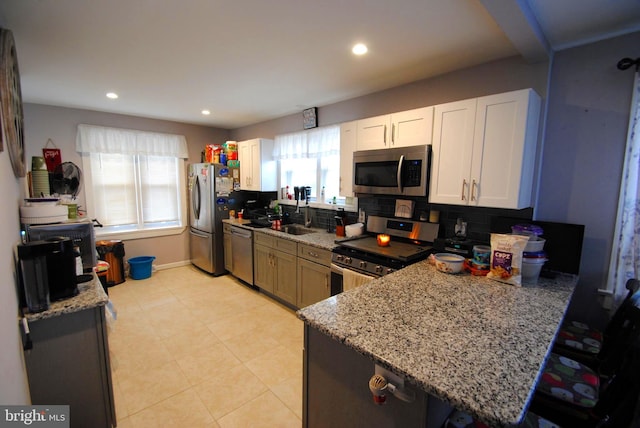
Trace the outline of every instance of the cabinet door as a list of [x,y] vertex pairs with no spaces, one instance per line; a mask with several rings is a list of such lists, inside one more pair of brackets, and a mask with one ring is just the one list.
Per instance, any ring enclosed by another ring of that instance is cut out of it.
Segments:
[[487,207],[520,209],[531,206],[531,201],[539,111],[539,98],[530,89],[478,98],[475,124],[473,160],[471,172],[471,187],[470,204]]
[[298,284],[297,307],[302,308],[330,297],[330,269],[329,267],[298,258],[297,278]]
[[238,143],[238,159],[240,163],[240,190],[251,190],[251,186],[253,165],[251,149],[251,141],[244,141]]
[[429,203],[437,203],[461,205],[468,205],[470,184],[469,180],[471,167],[476,105],[476,99],[471,99],[434,106],[434,122],[432,164],[429,197]]
[[293,305],[296,305],[297,284],[297,280],[295,272],[297,260],[297,256],[279,251],[274,251],[273,253],[275,260],[276,274],[273,293],[280,298]]
[[356,149],[356,144],[357,122],[353,121],[341,124],[340,135],[340,168],[339,195],[346,197],[354,196],[353,193],[353,153]]
[[250,181],[249,184],[249,190],[261,191],[261,173],[260,169],[261,157],[261,148],[259,139],[255,139],[249,141],[249,156],[251,160],[251,164],[250,171],[248,176]]
[[271,293],[274,293],[274,282],[275,260],[271,249],[262,245],[254,245],[254,285],[255,285]]
[[232,239],[230,233],[223,233],[224,259],[224,266],[227,271],[233,272],[232,259]]
[[357,122],[356,149],[359,150],[380,149],[390,147],[390,132],[391,124],[389,115],[385,115],[359,120]]
[[432,143],[433,123],[434,107],[427,107],[391,114],[391,147],[401,147],[430,144]]

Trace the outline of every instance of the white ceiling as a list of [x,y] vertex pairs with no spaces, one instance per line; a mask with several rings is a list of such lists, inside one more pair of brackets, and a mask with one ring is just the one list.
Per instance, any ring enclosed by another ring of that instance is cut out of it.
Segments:
[[[104,111],[201,124],[231,129],[294,113],[311,106],[321,106],[485,62],[518,54],[533,62],[545,58],[549,52],[640,29],[640,0],[366,0],[1,0],[0,5],[0,25],[13,31],[18,53],[23,99],[27,102]],[[354,57],[349,50],[355,42],[365,42],[370,50],[365,57]],[[111,90],[120,94],[119,100],[109,100],[104,95]],[[201,116],[201,109],[210,109],[211,116]]]

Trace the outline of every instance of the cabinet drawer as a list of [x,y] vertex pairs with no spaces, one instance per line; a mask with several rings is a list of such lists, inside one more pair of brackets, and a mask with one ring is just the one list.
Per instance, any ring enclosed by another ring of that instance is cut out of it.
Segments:
[[258,233],[254,233],[254,243],[257,244],[261,244],[270,247],[274,247],[274,242],[276,238],[272,236],[265,234],[266,233],[256,232]]
[[329,267],[331,262],[331,252],[327,250],[319,248],[305,244],[298,244],[298,256],[303,258]]
[[232,224],[223,223],[223,233],[231,233]]
[[297,242],[281,238],[275,238],[275,244],[274,248],[286,253],[294,255],[297,255],[297,250],[298,246]]

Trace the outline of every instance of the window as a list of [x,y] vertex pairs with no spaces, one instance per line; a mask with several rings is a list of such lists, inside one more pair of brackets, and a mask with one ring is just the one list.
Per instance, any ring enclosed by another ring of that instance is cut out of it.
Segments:
[[105,227],[101,230],[97,230],[98,234],[126,233],[128,237],[140,237],[157,236],[182,232],[186,218],[186,203],[184,193],[184,158],[186,158],[186,142],[182,136],[176,136],[80,125],[78,131],[77,148],[82,154],[85,177],[85,197],[89,216],[98,219]]
[[[280,187],[289,186],[289,192],[293,194],[295,186],[309,186],[311,190],[311,200],[323,203],[331,203],[334,195],[339,204],[344,205],[344,198],[340,197],[339,192],[340,162],[340,127],[336,125],[318,128],[308,131],[275,136],[274,157],[279,160],[280,176]],[[324,188],[324,200],[322,196],[322,188]]]

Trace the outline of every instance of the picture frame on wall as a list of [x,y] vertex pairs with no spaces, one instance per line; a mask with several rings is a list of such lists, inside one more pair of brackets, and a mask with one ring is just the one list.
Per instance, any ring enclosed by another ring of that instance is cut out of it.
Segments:
[[309,129],[314,128],[318,126],[317,119],[317,107],[313,107],[303,110],[303,129]]

